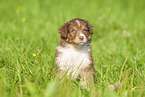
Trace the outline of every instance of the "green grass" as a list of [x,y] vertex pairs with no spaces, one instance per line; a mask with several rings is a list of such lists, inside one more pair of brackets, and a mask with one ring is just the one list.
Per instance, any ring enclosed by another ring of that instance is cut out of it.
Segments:
[[[45,97],[97,97],[141,97],[145,96],[145,17],[145,10],[144,8],[145,4],[144,0],[78,0],[19,0],[16,1],[12,0],[1,0],[0,3],[0,97]],[[59,42],[60,36],[58,30],[65,22],[70,20],[74,18],[82,18],[88,20],[94,27],[93,40],[91,44],[95,67],[98,81],[98,85],[91,86],[91,91],[83,90],[80,87],[70,80],[64,81],[66,82],[60,84],[58,80],[54,78],[52,69],[54,61],[55,48]],[[118,89],[111,91],[107,89],[108,84],[109,85],[119,81],[122,83],[122,86]],[[32,56],[37,53],[36,57]]]

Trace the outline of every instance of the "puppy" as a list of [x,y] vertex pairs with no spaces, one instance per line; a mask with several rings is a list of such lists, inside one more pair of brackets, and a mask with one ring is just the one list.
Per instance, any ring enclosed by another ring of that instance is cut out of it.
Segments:
[[71,77],[71,79],[80,81],[80,82],[84,84],[89,83],[93,80],[96,84],[97,81],[96,78],[94,74],[95,70],[94,72],[93,58],[92,57],[90,44],[91,40],[91,36],[93,33],[93,26],[88,23],[88,21],[82,19],[76,18],[65,23],[59,30],[61,37],[59,45],[56,47],[55,62],[55,71],[58,70],[57,73],[58,77],[61,78],[65,75],[67,78]]

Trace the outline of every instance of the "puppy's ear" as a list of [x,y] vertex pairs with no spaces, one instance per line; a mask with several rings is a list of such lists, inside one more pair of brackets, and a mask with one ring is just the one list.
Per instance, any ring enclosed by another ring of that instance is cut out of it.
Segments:
[[62,38],[66,39],[67,37],[67,36],[69,29],[69,22],[65,23],[59,30],[59,34],[60,33]]
[[93,34],[93,26],[90,24],[89,24],[87,20],[84,20],[84,21],[87,25],[87,26],[89,29],[89,33],[92,34]]
[[90,34],[93,34],[93,26],[92,25],[88,23],[88,26]]

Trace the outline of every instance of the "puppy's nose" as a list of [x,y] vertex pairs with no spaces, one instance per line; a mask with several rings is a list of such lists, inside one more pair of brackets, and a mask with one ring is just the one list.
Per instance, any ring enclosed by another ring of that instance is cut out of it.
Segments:
[[79,36],[79,39],[82,40],[85,38],[83,36]]

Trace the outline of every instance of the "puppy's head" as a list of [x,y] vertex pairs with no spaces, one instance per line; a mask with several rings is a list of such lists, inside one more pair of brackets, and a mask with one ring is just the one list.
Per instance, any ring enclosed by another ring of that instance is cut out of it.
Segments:
[[61,38],[62,38],[69,43],[74,43],[80,45],[82,45],[86,43],[91,40],[91,36],[93,33],[93,26],[88,23],[88,21],[81,19],[74,19],[70,21],[65,23],[60,29],[59,32],[61,34]]

